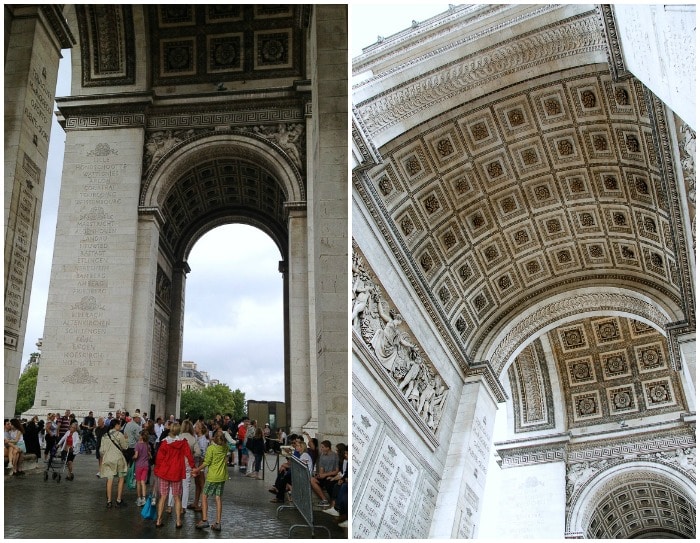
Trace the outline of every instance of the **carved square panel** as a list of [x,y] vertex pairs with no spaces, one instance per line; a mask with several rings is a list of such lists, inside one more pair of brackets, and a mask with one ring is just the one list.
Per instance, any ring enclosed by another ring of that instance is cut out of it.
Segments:
[[595,201],[595,194],[590,184],[588,171],[581,169],[569,170],[557,174],[558,181],[562,192],[563,197],[566,202],[583,201],[588,200],[592,202]]
[[482,205],[480,206],[471,206],[467,211],[462,214],[461,219],[462,223],[466,225],[467,231],[473,244],[487,235],[495,233],[496,228],[496,224],[494,220],[489,206]]
[[452,221],[445,226],[441,226],[439,231],[436,236],[442,252],[447,258],[449,262],[454,256],[466,251],[470,250],[456,222]]
[[534,136],[525,140],[519,141],[509,146],[510,153],[513,159],[513,163],[517,174],[521,177],[527,177],[545,173],[549,171],[549,163],[547,157],[541,138],[538,136]]
[[642,165],[646,165],[646,159],[644,151],[645,143],[643,136],[635,125],[627,125],[619,126],[615,125],[613,130],[616,143],[618,150],[623,161],[634,162]]
[[447,169],[467,159],[456,128],[451,124],[446,127],[443,127],[436,131],[426,135],[424,138],[426,145],[439,171]]
[[579,256],[577,249],[573,243],[566,245],[558,245],[555,247],[547,249],[547,254],[555,274],[560,274],[572,269],[580,269],[581,266]]
[[637,320],[629,319],[630,335],[631,333],[632,338],[640,337],[650,335],[656,333],[656,329],[650,325],[646,323]]
[[610,318],[600,319],[591,321],[596,342],[600,346],[606,346],[612,343],[622,342],[623,338],[620,326],[620,321],[616,318],[612,317]]
[[460,299],[460,298],[454,285],[448,277],[437,290],[437,296],[447,314],[451,309]]
[[266,4],[262,5],[255,5],[254,15],[256,19],[272,19],[290,17],[293,15],[293,8],[291,5],[281,4]]
[[502,143],[493,118],[489,110],[482,110],[476,113],[458,121],[458,125],[461,129],[469,151],[471,155],[476,155],[480,153],[487,152],[498,146],[502,145]]
[[595,120],[605,121],[606,110],[604,100],[604,94],[600,86],[596,77],[585,78],[581,78],[566,83],[570,102],[575,117],[581,122],[587,122]]
[[635,210],[635,221],[637,226],[636,231],[639,236],[643,237],[655,242],[660,243],[661,241],[661,232],[664,225],[660,226],[657,216],[651,213]]
[[521,221],[521,222],[504,230],[504,235],[513,254],[517,255],[518,254],[533,248],[539,246],[539,240],[535,231],[533,230],[532,225],[529,221]]
[[518,292],[522,287],[519,280],[512,266],[503,271],[500,271],[492,277],[491,281],[493,289],[500,301],[502,302],[508,299]]
[[581,141],[583,142],[589,162],[601,161],[606,163],[614,160],[615,156],[616,147],[611,135],[607,129],[599,126],[591,127],[586,126],[580,128]]
[[634,385],[633,384],[607,389],[607,394],[609,411],[611,415],[636,412],[639,411],[636,398],[636,394],[634,390]]
[[573,130],[565,130],[554,133],[548,134],[546,138],[546,146],[552,161],[556,164],[570,166],[583,166],[585,163],[585,157],[578,137],[575,131]]
[[448,201],[439,183],[432,183],[415,195],[416,204],[415,205],[416,209],[425,219],[428,224],[434,225],[445,219],[447,215],[451,215],[452,211]]
[[653,409],[665,407],[676,403],[672,384],[670,378],[656,379],[642,382],[643,395],[647,409]]
[[478,179],[472,167],[465,167],[459,168],[452,172],[446,173],[443,177],[444,185],[449,188],[450,192],[454,196],[453,201],[458,209],[465,205],[468,205],[476,199],[482,199],[482,194]]
[[610,266],[612,263],[607,245],[603,239],[599,241],[594,241],[583,243],[581,244],[581,248],[584,262],[588,265],[595,266]]
[[535,222],[537,224],[541,238],[545,241],[545,243],[556,240],[565,239],[571,239],[571,234],[567,220],[563,211],[538,216]]
[[419,141],[417,143],[405,150],[401,153],[394,156],[394,158],[399,175],[407,181],[409,185],[414,185],[419,181],[424,180],[433,173],[429,161],[423,148]]
[[647,272],[652,273],[661,277],[666,277],[666,267],[664,255],[660,251],[644,247],[642,250],[643,256],[644,267]]
[[624,188],[624,181],[618,170],[607,168],[591,168],[593,174],[592,178],[594,185],[594,190],[598,195],[600,200],[604,201],[610,199],[618,200],[625,197]]
[[467,311],[462,310],[458,313],[457,317],[453,320],[453,324],[454,328],[464,343],[466,342],[470,333],[474,328],[474,323]]
[[575,422],[599,419],[603,417],[603,413],[601,404],[599,391],[591,391],[572,395],[572,400],[573,418]]
[[493,208],[498,221],[501,226],[507,225],[519,219],[528,217],[528,212],[524,205],[523,199],[519,189],[516,187],[499,193],[492,196],[491,201],[494,202]]
[[435,278],[443,268],[442,263],[435,248],[429,243],[424,246],[424,248],[416,250],[417,258],[416,260],[419,266],[419,268],[427,280],[431,280]]
[[185,4],[171,4],[158,6],[158,26],[162,28],[166,28],[186,26],[190,26],[195,24],[195,10],[193,5]]
[[593,206],[573,206],[567,210],[576,235],[579,236],[589,234],[602,234],[603,230],[597,207]]
[[605,352],[599,354],[600,363],[604,380],[611,380],[623,377],[628,377],[632,375],[630,362],[628,358],[626,349],[622,349]]
[[542,127],[547,129],[567,126],[571,126],[572,121],[567,99],[562,86],[557,85],[548,87],[532,92],[530,98],[535,112]]
[[478,253],[485,270],[492,270],[497,268],[501,264],[509,259],[509,255],[499,234],[493,237],[481,244],[478,249]]
[[628,80],[622,80],[615,82],[607,80],[603,82],[604,91],[607,99],[608,107],[610,114],[613,119],[626,119],[633,120],[636,118],[634,105],[635,101],[635,94],[633,89],[631,88]]
[[533,113],[525,96],[518,96],[510,100],[498,104],[494,107],[494,111],[496,118],[507,141],[513,140],[514,138],[536,133],[537,127]]
[[544,258],[539,254],[518,262],[525,284],[531,286],[540,282],[551,276],[551,273]]
[[243,19],[243,6],[238,4],[215,4],[206,6],[205,17],[206,23],[216,23],[242,21]]
[[633,223],[628,208],[620,206],[601,205],[601,208],[606,221],[606,227],[609,232],[632,234]]
[[473,258],[473,252],[467,252],[462,259],[454,263],[451,268],[456,274],[457,284],[463,289],[468,286],[475,284],[481,281],[481,277],[480,268]]
[[585,330],[583,324],[574,324],[576,325],[563,327],[559,329],[559,340],[561,344],[561,347],[564,352],[574,351],[588,348],[588,342]]
[[244,56],[243,47],[244,40],[243,33],[232,33],[212,36],[207,36],[207,73],[214,73],[237,72],[243,71],[243,60]]
[[422,239],[426,232],[424,227],[413,207],[409,206],[399,214],[396,223],[399,230],[404,237],[406,244],[411,248],[417,240]]
[[647,373],[667,369],[668,366],[664,347],[661,342],[655,342],[653,343],[637,346],[634,349],[637,366],[640,373]]
[[169,39],[160,41],[160,77],[166,77],[192,75],[196,74],[196,57],[197,53],[196,42],[194,38],[184,38],[182,39]]
[[570,387],[594,383],[597,381],[593,360],[591,356],[567,360],[566,362],[567,374],[569,379]]
[[640,268],[641,264],[639,257],[639,250],[637,246],[634,242],[612,242],[612,252],[615,263],[617,267]]
[[484,320],[488,315],[491,312],[495,309],[494,299],[493,295],[485,284],[484,288],[480,291],[472,295],[469,299],[469,305],[479,319]]
[[559,193],[557,192],[556,185],[553,176],[543,176],[533,180],[525,181],[522,184],[526,199],[529,205],[532,209],[537,210],[560,205]]
[[499,152],[479,157],[475,162],[482,180],[487,191],[497,187],[509,181],[513,177],[509,167],[508,159],[506,153]]
[[281,30],[257,31],[254,32],[254,70],[270,70],[293,67],[294,53],[293,48],[292,29],[279,29]]
[[626,169],[624,172],[629,194],[633,201],[634,201],[653,206],[655,202],[653,196],[656,191],[654,182],[645,173],[634,170]]

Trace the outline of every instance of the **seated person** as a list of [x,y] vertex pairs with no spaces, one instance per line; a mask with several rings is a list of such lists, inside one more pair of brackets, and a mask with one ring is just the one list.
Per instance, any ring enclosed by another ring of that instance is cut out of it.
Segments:
[[325,496],[324,490],[329,492],[329,497],[331,488],[335,485],[335,481],[331,480],[340,470],[337,454],[332,450],[331,441],[325,440],[320,443],[320,454],[317,461],[317,472],[315,476],[311,478],[311,489],[320,499],[319,506],[326,507],[330,505]]
[[5,441],[4,441],[7,458],[9,463],[12,467],[12,476],[24,475],[24,472],[19,470],[22,453],[26,453],[26,449],[24,439],[24,430],[19,420],[14,419],[5,422]]

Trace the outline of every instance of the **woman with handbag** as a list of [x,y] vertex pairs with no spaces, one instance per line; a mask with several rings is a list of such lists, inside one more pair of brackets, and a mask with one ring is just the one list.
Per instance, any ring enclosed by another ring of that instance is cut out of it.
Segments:
[[100,451],[102,458],[102,463],[100,469],[100,477],[106,479],[107,508],[112,508],[112,487],[114,477],[118,477],[117,498],[116,505],[120,507],[126,505],[122,499],[125,478],[128,469],[126,460],[123,452],[128,446],[128,442],[125,436],[120,432],[121,428],[121,421],[118,419],[113,419],[110,424],[110,430],[103,436],[100,447]]

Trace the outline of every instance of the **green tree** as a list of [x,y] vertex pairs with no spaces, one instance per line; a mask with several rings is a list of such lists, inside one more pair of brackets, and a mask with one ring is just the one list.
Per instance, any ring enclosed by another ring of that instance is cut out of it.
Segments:
[[37,383],[38,371],[39,370],[38,366],[33,366],[22,373],[19,379],[18,384],[15,413],[20,414],[31,408],[34,404]]
[[219,384],[199,390],[182,391],[180,404],[181,408],[180,417],[183,418],[187,416],[191,418],[195,418],[201,415],[208,419],[212,418],[218,413],[224,414],[231,413],[236,420],[242,418],[245,412],[245,393],[237,389],[233,392],[228,385],[223,384]]

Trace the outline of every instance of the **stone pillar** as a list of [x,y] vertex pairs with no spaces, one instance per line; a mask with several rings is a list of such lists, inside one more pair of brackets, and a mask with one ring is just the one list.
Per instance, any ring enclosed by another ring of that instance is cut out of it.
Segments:
[[[284,378],[285,406],[291,406],[291,391],[290,344],[290,317],[289,310],[290,306],[289,301],[289,273],[287,261],[279,261],[278,270],[282,275],[283,285],[283,334]],[[285,417],[277,419],[277,426],[289,428],[291,423],[289,409],[285,409]]]
[[476,538],[487,472],[490,447],[498,401],[481,375],[469,377],[462,390],[458,410],[454,424],[430,533],[431,538],[450,538],[469,539]]
[[347,74],[347,5],[318,4],[313,7],[314,21],[310,43],[310,57],[312,66],[313,116],[313,141],[309,148],[313,170],[313,190],[310,194],[308,204],[312,211],[314,230],[310,234],[314,258],[313,289],[315,293],[315,347],[317,366],[317,388],[314,392],[318,406],[318,435],[333,442],[347,441],[348,433],[348,313],[348,242],[347,99],[348,95]]
[[677,337],[676,340],[678,341],[681,359],[681,380],[688,405],[688,411],[692,413],[696,412],[696,393],[697,389],[696,372],[696,339],[694,331],[692,334]]
[[67,132],[54,255],[49,290],[41,364],[39,372],[35,403],[31,413],[43,414],[69,407],[79,415],[91,409],[99,415],[127,405],[127,390],[145,383],[127,383],[132,331],[144,323],[135,322],[134,306],[137,293],[134,289],[136,266],[138,218],[137,213],[140,189],[143,141],[143,116],[138,114],[121,116],[122,127],[103,125],[101,130],[82,130],[82,126],[113,122],[110,117],[91,117],[86,111],[103,110],[108,104],[100,100],[88,100],[81,97],[65,101],[78,106],[76,110],[66,104],[62,111],[66,117]]
[[71,48],[70,34],[57,6],[15,5],[5,8],[4,137],[5,190],[4,195],[4,279],[5,283],[4,374],[4,417],[14,417],[18,381],[20,372],[42,205],[57,76],[61,48]]
[[155,403],[157,413],[162,413],[165,405],[155,397],[150,388],[151,368],[153,353],[153,334],[154,312],[157,271],[158,252],[160,228],[163,223],[163,218],[158,209],[140,209],[139,216],[135,262],[133,321],[129,354],[127,377],[126,408],[132,412],[136,408],[143,410]]
[[184,261],[174,266],[172,276],[171,290],[172,294],[171,307],[166,376],[166,385],[165,418],[173,414],[176,418],[180,418],[180,400],[182,355],[183,347],[183,333],[185,309],[185,298],[186,276],[190,271],[189,265]]
[[289,377],[287,409],[291,430],[299,431],[311,418],[311,399],[308,306],[309,308],[309,287],[307,257],[307,220],[305,210],[290,208],[288,223],[289,230],[288,293],[289,307]]

